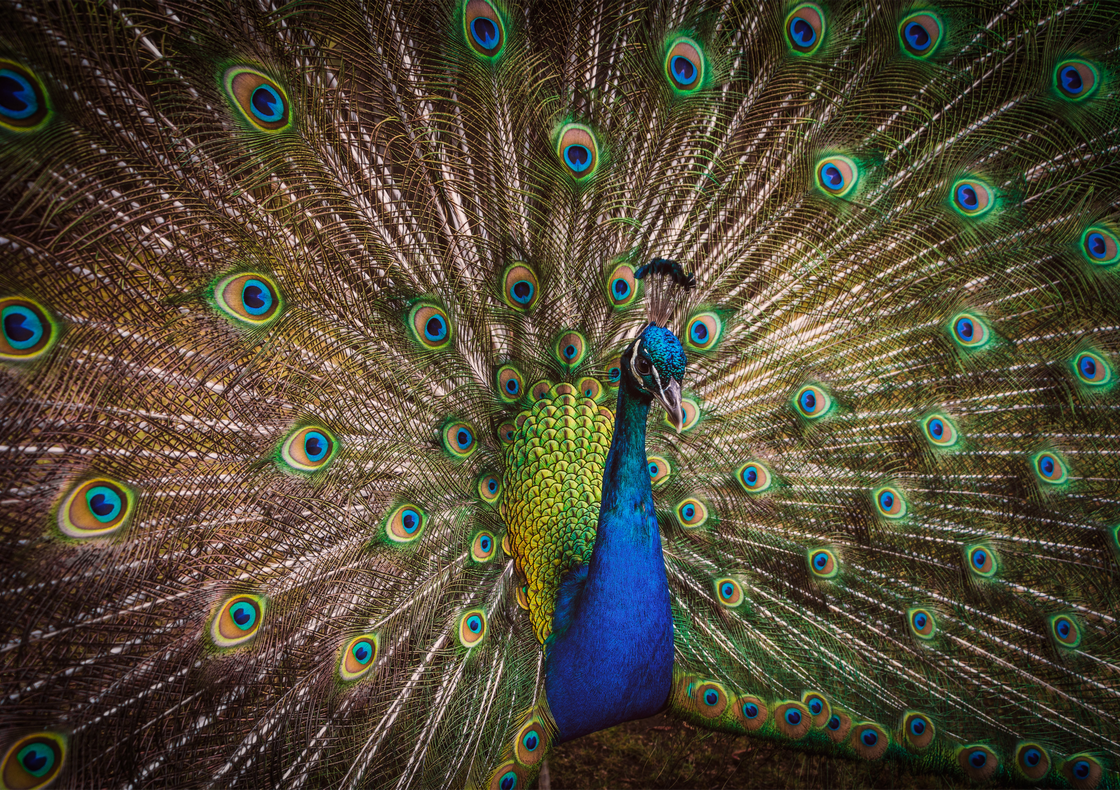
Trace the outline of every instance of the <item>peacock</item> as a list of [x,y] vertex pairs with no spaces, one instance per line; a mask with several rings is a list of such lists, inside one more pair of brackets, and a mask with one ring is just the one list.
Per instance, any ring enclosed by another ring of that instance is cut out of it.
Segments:
[[0,21],[0,596],[0,784],[4,787],[530,787],[553,745],[660,711],[698,726],[860,760],[891,760],[967,782],[1086,788],[1120,786],[1120,50],[1120,6],[1103,0],[773,0],[381,0],[86,0],[57,4],[7,0]]

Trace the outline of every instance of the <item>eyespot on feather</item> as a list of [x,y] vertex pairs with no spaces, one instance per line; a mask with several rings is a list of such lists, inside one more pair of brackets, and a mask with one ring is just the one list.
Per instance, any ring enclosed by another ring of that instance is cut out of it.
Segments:
[[1083,232],[1080,241],[1080,251],[1091,264],[1104,267],[1112,265],[1120,261],[1120,239],[1110,230],[1102,226],[1090,226]]
[[1014,765],[1023,776],[1032,781],[1036,781],[1043,778],[1049,772],[1051,765],[1051,759],[1047,750],[1039,744],[1031,742],[1022,742],[1017,746],[1014,759]]
[[387,537],[395,543],[409,543],[420,537],[426,525],[428,516],[424,510],[410,503],[405,503],[394,509],[385,520],[384,527]]
[[929,58],[937,49],[943,35],[943,29],[941,21],[938,16],[927,11],[909,15],[902,20],[899,26],[898,33],[902,51],[909,56],[920,59]]
[[1078,380],[1089,387],[1099,387],[1109,383],[1112,378],[1111,367],[1104,358],[1092,352],[1087,351],[1079,354],[1073,362],[1073,368]]
[[590,377],[584,377],[579,379],[576,386],[579,393],[585,398],[597,401],[603,396],[603,387],[597,379]]
[[461,421],[453,421],[445,425],[441,432],[441,438],[444,449],[453,459],[462,460],[468,458],[476,451],[478,443],[477,435],[474,429],[469,423]]
[[714,350],[718,345],[722,332],[722,322],[718,315],[712,312],[704,312],[694,316],[687,322],[685,333],[685,345],[687,349],[702,353]]
[[514,365],[504,365],[498,369],[496,377],[496,384],[499,396],[504,402],[510,403],[518,401],[525,393],[525,386],[524,379],[520,371]]
[[689,529],[699,528],[705,524],[708,518],[708,508],[697,498],[688,498],[677,504],[674,512],[677,521],[682,528]]
[[621,356],[614,358],[607,363],[606,376],[609,386],[613,388],[617,388],[621,379]]
[[240,117],[254,129],[269,133],[275,133],[289,128],[292,120],[288,95],[278,83],[259,70],[245,66],[234,66],[226,70],[223,76],[223,87],[228,98]]
[[824,725],[824,730],[832,742],[837,743],[842,743],[846,741],[852,725],[851,717],[845,712],[838,710],[833,710],[829,718]]
[[339,665],[339,674],[342,680],[349,682],[358,680],[365,676],[374,665],[376,661],[379,644],[379,637],[375,634],[363,634],[348,641],[342,650]]
[[561,128],[557,136],[556,153],[562,165],[570,176],[578,182],[591,177],[597,169],[599,157],[598,148],[595,136],[589,127],[581,124],[570,123]]
[[812,718],[814,727],[821,728],[825,726],[831,717],[831,707],[826,698],[818,692],[812,691],[807,691],[802,694],[802,702],[808,709]]
[[229,648],[247,643],[256,636],[262,623],[266,607],[264,598],[258,595],[240,594],[230,598],[223,603],[211,623],[210,634],[215,646],[222,648]]
[[503,298],[507,305],[514,309],[526,311],[534,308],[539,298],[539,283],[536,273],[526,263],[516,263],[507,268],[503,276]]
[[793,52],[799,55],[810,55],[817,51],[823,39],[825,31],[825,15],[821,8],[811,3],[802,3],[794,8],[785,19],[785,32],[788,44]]
[[873,500],[876,510],[880,516],[892,520],[897,520],[906,516],[908,509],[907,502],[901,493],[894,487],[886,486],[876,489],[873,493]]
[[1059,485],[1068,481],[1068,469],[1063,461],[1053,452],[1042,452],[1035,455],[1032,460],[1033,468],[1040,481],[1052,485]]
[[1059,647],[1070,649],[1076,649],[1080,644],[1082,636],[1081,628],[1074,617],[1064,614],[1048,617],[1048,623],[1051,637]]
[[463,9],[463,30],[466,42],[477,55],[486,60],[493,61],[500,57],[505,47],[506,39],[505,25],[496,8],[487,0],[468,0]]
[[1100,81],[1099,75],[1095,66],[1087,61],[1076,59],[1061,61],[1054,69],[1053,84],[1058,95],[1067,101],[1076,102],[1082,101],[1094,94]]
[[834,553],[829,549],[821,547],[808,550],[807,555],[809,570],[813,577],[820,579],[833,579],[839,574],[839,563]]
[[728,608],[737,608],[742,604],[745,598],[741,584],[736,579],[729,577],[723,577],[715,580],[714,585],[716,593],[716,598],[720,604]]
[[461,645],[468,649],[478,645],[486,637],[487,625],[485,612],[481,609],[473,609],[465,612],[460,616],[457,628],[458,638]]
[[886,752],[890,742],[888,734],[884,728],[873,722],[863,722],[854,726],[848,741],[849,745],[859,758],[871,761],[880,759]]
[[765,725],[769,713],[767,705],[761,698],[753,695],[740,695],[734,702],[732,707],[736,720],[749,731],[757,731]]
[[262,327],[271,323],[281,314],[284,304],[278,287],[270,277],[258,272],[230,275],[218,281],[214,286],[213,295],[217,307],[229,317],[242,324],[254,327]]
[[949,332],[954,341],[960,346],[969,350],[974,350],[985,346],[990,338],[990,332],[987,324],[976,315],[969,313],[959,313],[950,320]]
[[553,384],[548,380],[539,380],[533,384],[530,390],[530,397],[533,402],[539,401],[547,397],[552,389]]
[[499,476],[492,474],[488,474],[481,477],[478,484],[478,491],[479,495],[485,502],[492,503],[497,501],[501,494],[501,482]]
[[729,698],[725,689],[721,684],[711,681],[695,684],[692,694],[694,708],[703,718],[714,719],[719,717],[727,707]]
[[0,130],[17,133],[25,133],[34,131],[43,127],[51,114],[50,105],[45,88],[37,76],[22,65],[6,59],[0,59]]
[[954,446],[959,438],[959,434],[955,426],[948,418],[941,414],[934,414],[925,418],[921,423],[923,434],[928,441],[937,448],[942,449]]
[[333,435],[325,427],[312,425],[300,428],[292,432],[281,444],[280,457],[284,464],[294,471],[308,473],[318,471],[326,467],[337,454],[338,444]]
[[66,737],[56,733],[42,731],[27,735],[15,741],[5,754],[0,772],[3,787],[9,790],[34,790],[45,787],[57,778],[65,762],[68,750]]
[[812,726],[812,717],[807,707],[800,702],[789,701],[781,703],[775,708],[773,720],[775,726],[782,735],[792,740],[799,740],[809,733]]
[[982,744],[974,744],[959,749],[957,755],[957,762],[966,775],[977,781],[982,781],[990,777],[999,769],[999,759],[993,750]]
[[647,456],[647,464],[651,479],[651,483],[654,489],[658,489],[667,482],[672,473],[672,468],[670,464],[664,457],[658,456]]
[[53,346],[59,335],[59,327],[42,306],[31,300],[12,296],[0,300],[0,360],[19,361],[27,361],[42,355]]
[[446,311],[436,305],[428,303],[418,303],[411,308],[409,315],[409,327],[414,338],[424,349],[435,350],[446,348],[452,339],[452,326]]
[[952,185],[950,198],[952,206],[957,213],[968,218],[977,218],[984,215],[994,206],[995,200],[992,191],[984,182],[974,178],[965,178],[957,181]]
[[523,790],[527,787],[528,775],[523,768],[512,761],[507,761],[498,767],[491,776],[489,783],[489,790]]
[[933,639],[937,632],[936,619],[930,610],[923,608],[912,608],[907,610],[906,621],[912,635],[921,640],[926,641]]
[[638,295],[638,282],[634,276],[634,268],[628,264],[618,264],[611,273],[607,280],[608,296],[613,307],[617,309],[628,307],[634,303]]
[[486,530],[481,530],[473,536],[471,547],[471,556],[474,561],[480,563],[484,563],[489,561],[494,558],[496,551],[497,543],[492,533]]
[[570,370],[579,365],[586,356],[587,342],[581,333],[572,330],[561,333],[554,345],[554,351],[556,359]]
[[859,169],[855,162],[847,157],[839,155],[834,155],[821,160],[817,165],[814,172],[816,185],[827,195],[834,197],[844,197],[848,195],[855,189],[859,176]]
[[541,721],[534,717],[521,727],[516,736],[513,751],[515,759],[524,766],[535,766],[543,760],[548,750],[549,738],[546,730]]
[[1103,774],[1103,768],[1100,762],[1090,754],[1084,752],[1067,757],[1062,764],[1061,772],[1064,776],[1076,790],[1092,790],[1098,786]]
[[994,552],[985,545],[965,545],[964,550],[966,567],[973,576],[983,579],[992,579],[998,571],[998,561]]
[[528,594],[528,585],[523,584],[516,587],[516,599],[519,607],[524,610],[529,611]]
[[809,420],[815,420],[825,415],[831,408],[832,403],[830,395],[820,387],[813,385],[805,385],[796,392],[794,399],[794,405],[798,414]]
[[695,93],[704,85],[705,61],[699,45],[690,38],[682,36],[674,40],[668,47],[664,62],[664,71],[669,84],[679,95],[690,95]]
[[903,744],[910,749],[916,751],[922,751],[930,745],[935,735],[935,728],[931,720],[924,714],[908,710],[903,717],[901,728],[901,739]]
[[58,527],[63,534],[71,538],[86,539],[110,536],[121,530],[128,522],[134,509],[135,499],[133,492],[121,483],[104,477],[97,477],[79,484],[66,496],[58,510]]
[[761,462],[754,460],[749,460],[736,470],[736,479],[742,489],[748,493],[755,494],[764,492],[771,486],[772,477],[769,471]]

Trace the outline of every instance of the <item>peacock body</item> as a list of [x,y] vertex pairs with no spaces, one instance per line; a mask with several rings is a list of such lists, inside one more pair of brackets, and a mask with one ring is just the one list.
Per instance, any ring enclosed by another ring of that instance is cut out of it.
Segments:
[[1120,352],[1120,73],[1115,5],[1094,2],[772,3],[498,2],[223,2],[9,4],[0,21],[0,380],[3,638],[0,784],[5,787],[80,786],[528,786],[552,744],[664,709],[698,724],[865,760],[891,759],[973,780],[1084,788],[1116,785],[1120,742],[1120,411],[1116,383]]

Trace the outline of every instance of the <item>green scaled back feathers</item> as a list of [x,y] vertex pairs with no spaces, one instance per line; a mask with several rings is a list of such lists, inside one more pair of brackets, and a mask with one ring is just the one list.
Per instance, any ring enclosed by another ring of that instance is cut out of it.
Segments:
[[[1114,4],[1085,2],[804,3],[398,2],[366,7],[332,0],[279,4],[220,1],[8,6],[0,17],[0,411],[1,786],[527,787],[557,734],[544,695],[545,652],[559,585],[591,554],[624,350],[656,314],[687,350],[680,433],[655,410],[648,423],[648,459],[673,611],[675,662],[668,712],[701,725],[863,760],[894,759],[964,780],[1081,788],[1120,786],[1120,322],[1120,76]],[[667,298],[634,272],[656,257],[679,261],[697,283]]]

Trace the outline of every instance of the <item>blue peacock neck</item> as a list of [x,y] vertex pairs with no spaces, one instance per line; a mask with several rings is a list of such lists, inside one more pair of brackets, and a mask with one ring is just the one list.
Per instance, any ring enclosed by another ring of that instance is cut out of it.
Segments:
[[612,444],[605,463],[600,512],[591,562],[566,575],[558,597],[553,639],[548,640],[546,690],[550,711],[557,724],[561,742],[619,723],[652,715],[662,709],[670,693],[673,658],[673,631],[666,576],[645,450],[646,426],[652,401],[625,379],[619,393]]

